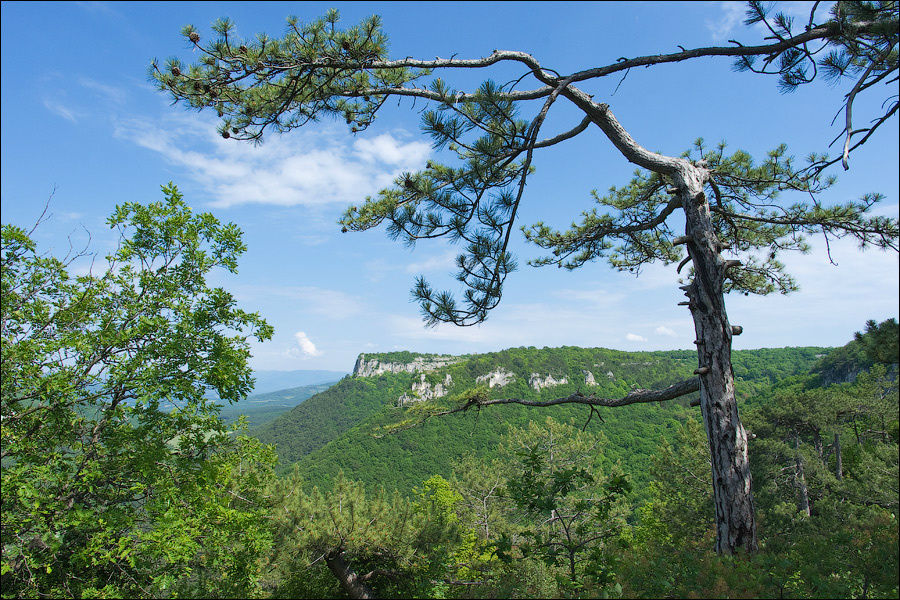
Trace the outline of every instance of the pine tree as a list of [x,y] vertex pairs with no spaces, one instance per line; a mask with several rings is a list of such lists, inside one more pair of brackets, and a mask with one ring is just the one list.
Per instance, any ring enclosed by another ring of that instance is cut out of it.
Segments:
[[[723,294],[789,292],[796,286],[777,258],[785,250],[805,250],[804,233],[821,232],[827,239],[850,235],[862,245],[898,250],[898,221],[866,214],[881,197],[870,193],[857,202],[825,207],[816,197],[834,182],[824,171],[838,160],[848,167],[850,153],[868,140],[898,109],[897,97],[890,95],[869,128],[854,128],[852,117],[855,99],[891,81],[897,70],[898,24],[896,2],[836,2],[826,16],[814,5],[802,31],[795,31],[791,19],[756,2],[749,3],[748,23],[762,23],[771,33],[765,44],[701,48],[632,58],[567,74],[543,66],[535,57],[521,51],[498,51],[479,59],[389,59],[380,19],[374,16],[354,27],[339,29],[337,10],[307,25],[291,17],[284,37],[239,40],[227,18],[213,25],[217,36],[205,45],[193,25],[182,30],[201,58],[189,67],[174,58],[164,66],[154,61],[150,71],[160,89],[192,108],[212,108],[221,118],[220,135],[259,143],[265,131],[288,132],[327,115],[345,121],[352,132],[364,132],[389,97],[412,97],[432,103],[423,114],[422,130],[459,162],[456,166],[430,161],[422,171],[402,174],[392,186],[347,211],[342,220],[344,230],[362,231],[384,224],[390,237],[408,242],[443,236],[462,245],[457,277],[464,287],[461,303],[450,292],[436,291],[421,277],[413,289],[427,323],[474,324],[483,321],[501,299],[503,282],[517,264],[507,249],[536,152],[560,144],[596,126],[625,158],[642,169],[630,184],[595,197],[600,206],[564,233],[539,223],[526,230],[526,237],[551,253],[535,262],[573,268],[602,257],[615,269],[636,271],[649,262],[692,264],[684,289],[695,326],[699,363],[695,378],[658,392],[638,392],[613,400],[577,395],[555,401],[607,406],[665,400],[700,389],[700,405],[710,444],[719,552],[757,548],[746,434],[738,416],[730,356],[732,337],[742,330],[729,324]],[[609,103],[596,101],[577,84],[643,67],[713,56],[731,57],[738,68],[777,75],[786,91],[813,80],[819,71],[850,88],[843,99],[845,149],[837,159],[814,153],[806,165],[798,165],[781,145],[759,163],[743,152],[727,153],[723,144],[710,150],[700,142],[684,156],[666,156],[643,148],[616,119]],[[520,65],[523,77],[503,86],[488,80],[472,91],[458,90],[433,73],[490,68],[497,64]],[[548,112],[563,98],[584,115],[570,130],[543,137],[542,131]],[[675,214],[687,222],[682,236],[671,229]],[[796,192],[801,199],[790,205],[778,197],[783,191]],[[464,408],[492,403],[484,396],[473,396]],[[532,90],[518,87],[528,76],[537,81]],[[535,103],[540,106],[528,119],[521,114]],[[829,51],[820,59],[814,43]]]

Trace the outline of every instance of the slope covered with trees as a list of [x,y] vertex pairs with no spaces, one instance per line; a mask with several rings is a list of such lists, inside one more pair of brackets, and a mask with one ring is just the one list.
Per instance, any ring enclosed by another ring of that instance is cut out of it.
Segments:
[[[374,594],[461,597],[896,597],[898,593],[898,422],[897,363],[890,350],[898,337],[896,320],[872,323],[847,346],[829,351],[815,348],[744,351],[745,380],[756,385],[744,405],[754,457],[752,466],[760,516],[760,552],[734,559],[711,552],[715,531],[709,460],[704,430],[690,407],[669,403],[608,411],[610,417],[632,411],[631,417],[658,434],[639,469],[613,442],[622,423],[609,419],[585,429],[558,420],[566,415],[544,409],[527,414],[519,426],[508,411],[528,411],[521,405],[484,408],[477,423],[471,414],[456,413],[380,439],[397,439],[440,422],[449,424],[421,442],[392,445],[395,471],[402,452],[427,453],[419,458],[453,453],[454,423],[465,420],[470,443],[483,443],[488,451],[465,453],[450,460],[447,474],[430,475],[407,496],[385,496],[382,487],[355,483],[339,470],[327,487],[335,492],[323,495],[302,474],[304,462],[318,456],[314,469],[329,469],[323,458],[332,444],[300,461],[285,488],[305,499],[303,513],[329,511],[357,520],[358,535],[350,522],[325,518],[327,535],[303,543],[296,535],[291,543],[307,554],[279,547],[279,554],[296,561],[269,582],[276,595],[300,593],[328,596],[370,597]],[[509,365],[516,358],[529,367],[557,364],[558,355],[634,359],[636,354],[565,348],[548,350],[518,349],[481,357],[483,366]],[[858,346],[871,364],[851,382],[832,384],[822,379],[820,370]],[[361,431],[381,422],[375,417],[346,435],[365,448],[344,466],[366,472],[366,455],[378,462],[379,446],[364,441]],[[504,433],[489,441],[478,435],[491,428],[493,411],[502,411]],[[643,354],[641,363],[680,356],[679,352]],[[332,557],[332,563],[305,570],[317,554]],[[662,429],[652,415],[673,406]],[[466,363],[452,367],[465,373]]]
[[220,417],[228,423],[237,421],[239,417],[245,416],[248,428],[260,427],[295,407],[312,396],[330,388],[335,382],[322,383],[288,388],[261,394],[255,394],[241,400],[236,403],[223,405],[220,411]]
[[[407,373],[386,373],[373,377],[349,377],[253,432],[262,442],[275,444],[284,472],[296,461],[309,484],[326,484],[340,472],[373,488],[380,486],[405,493],[432,474],[449,475],[451,462],[471,454],[480,457],[489,455],[510,426],[524,427],[532,420],[543,420],[545,411],[559,421],[576,423],[593,431],[602,431],[609,441],[605,455],[611,464],[620,459],[627,470],[643,482],[650,457],[661,436],[667,437],[689,414],[697,417],[696,408],[688,406],[692,395],[671,403],[602,409],[592,418],[589,408],[569,405],[542,409],[514,405],[487,407],[478,413],[449,415],[420,422],[424,410],[432,410],[437,405],[453,405],[461,394],[486,384],[477,378],[493,373],[510,373],[512,382],[489,390],[492,397],[514,397],[540,400],[582,392],[615,399],[639,388],[662,387],[685,378],[692,371],[693,353],[689,351],[627,352],[595,348],[564,347],[551,349],[516,348],[494,353],[468,356],[461,362],[424,374],[425,381],[438,385],[449,375],[453,382],[448,395],[432,402],[397,404],[400,396],[414,394],[410,388],[423,375]],[[820,348],[781,348],[734,352],[739,397],[751,398],[774,381],[807,372],[827,350]],[[415,354],[366,355],[367,359],[388,361],[412,360]],[[545,382],[548,375],[563,383],[536,390],[530,382]],[[585,383],[588,371],[594,383]]]
[[[207,286],[205,275],[217,265],[232,270],[243,247],[238,229],[187,209],[174,186],[166,186],[164,203],[122,205],[109,221],[123,233],[109,272],[71,277],[68,263],[40,254],[26,232],[10,225],[2,227],[2,562],[0,568],[3,597],[721,597],[898,597],[898,327],[896,321],[871,322],[844,349],[792,348],[735,352],[736,380],[749,430],[760,522],[758,553],[726,557],[713,552],[716,528],[706,437],[690,399],[605,409],[594,404],[527,407],[524,402],[567,393],[574,398],[631,397],[641,385],[665,385],[691,369],[690,351],[638,353],[568,347],[553,349],[520,348],[468,357],[430,372],[348,377],[290,412],[302,425],[279,419],[299,458],[288,476],[275,475],[275,448],[231,430],[208,394],[238,400],[251,390],[246,336],[267,337],[271,330],[258,315],[239,310],[226,290]],[[837,362],[851,365],[855,376],[836,384],[824,375]],[[480,411],[445,411],[470,401],[478,396]],[[368,358],[416,360],[410,352]],[[491,407],[491,400],[513,396],[522,401]],[[450,392],[431,398],[440,383]]]

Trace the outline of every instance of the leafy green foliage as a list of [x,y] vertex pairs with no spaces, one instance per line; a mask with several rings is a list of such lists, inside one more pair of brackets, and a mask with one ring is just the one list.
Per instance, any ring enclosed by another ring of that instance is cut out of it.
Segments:
[[[238,227],[221,224],[209,213],[193,214],[174,185],[163,186],[164,201],[143,206],[132,202],[118,206],[107,223],[123,235],[118,249],[106,258],[110,266],[102,274],[71,276],[66,262],[38,254],[36,246],[21,228],[2,225],[2,361],[2,491],[3,595],[149,595],[184,584],[187,573],[201,578],[212,571],[233,594],[248,593],[253,570],[247,567],[263,542],[257,535],[237,539],[238,530],[262,518],[253,499],[256,485],[265,479],[274,457],[254,441],[229,436],[206,392],[232,402],[242,398],[252,387],[247,338],[268,339],[273,330],[258,314],[242,311],[228,291],[208,286],[205,278],[219,266],[232,273],[244,248]],[[195,535],[217,540],[212,550],[201,546]]]
[[[713,556],[708,547],[714,533],[708,507],[712,498],[705,436],[699,424],[688,420],[673,440],[662,440],[653,463],[650,501],[639,507],[633,546],[625,553],[619,573],[626,596],[648,597],[716,596],[795,597],[896,597],[898,568],[897,523],[898,440],[896,375],[887,366],[870,363],[866,369],[857,369],[854,381],[835,384],[814,372],[772,381],[773,385],[748,401],[745,418],[750,436],[754,493],[760,516],[760,552],[752,557],[729,558]],[[864,358],[861,348],[889,330],[893,319],[879,327],[873,324],[843,348],[835,349],[817,363],[817,370],[834,355],[847,357],[849,348]]]
[[260,427],[272,421],[280,415],[290,410],[312,396],[330,388],[334,382],[301,386],[261,394],[254,394],[236,403],[223,406],[220,412],[220,417],[227,423],[237,421],[240,416],[246,417],[247,425],[250,429]]
[[[412,403],[398,408],[396,399],[410,392],[410,386],[417,376],[406,373],[347,378],[253,433],[266,443],[276,444],[283,470],[298,460],[306,482],[326,488],[339,471],[373,489],[381,486],[406,493],[435,473],[450,478],[451,464],[470,455],[478,459],[490,458],[510,426],[525,428],[531,420],[542,421],[548,413],[558,421],[585,424],[590,414],[583,408],[564,406],[542,409],[512,405],[492,407],[477,414],[457,414],[429,420],[411,428],[433,409],[456,403],[454,395],[481,385],[476,378],[500,369],[513,373],[516,379],[502,388],[491,388],[490,396],[549,399],[581,391],[611,398],[622,397],[635,388],[660,388],[688,377],[695,366],[695,352],[687,350],[633,353],[610,350],[567,347],[551,349],[519,348],[474,356],[426,375],[440,382],[450,373],[453,383],[448,396],[437,401]],[[608,440],[604,454],[607,468],[620,461],[624,471],[634,477],[634,495],[646,498],[650,460],[661,436],[671,436],[679,422],[696,413],[686,398],[658,405],[638,405],[599,410],[603,422],[595,416],[588,425],[589,432],[603,431]],[[752,404],[772,382],[807,371],[826,350],[819,348],[783,348],[736,351],[734,360],[738,396]],[[569,380],[564,384],[536,390],[528,384],[531,374]],[[584,370],[594,373],[596,386],[585,385]],[[381,355],[371,354],[366,359],[388,359]]]
[[455,521],[452,510],[456,497],[440,477],[432,477],[425,485],[416,502],[378,490],[370,494],[358,483],[339,475],[330,490],[323,492],[316,488],[304,493],[299,473],[295,470],[291,475],[282,479],[276,487],[275,535],[268,586],[276,597],[334,597],[340,594],[340,577],[332,566],[335,559],[349,565],[366,585],[389,597],[409,596],[422,597],[429,595],[435,570],[443,570],[441,547],[453,541],[455,534]]
[[605,440],[580,432],[570,425],[558,423],[548,417],[543,427],[531,422],[526,429],[512,429],[506,438],[503,450],[507,458],[510,478],[506,485],[509,498],[530,523],[519,533],[524,539],[519,545],[520,552],[526,557],[536,555],[550,566],[563,568],[568,578],[562,588],[576,590],[585,584],[581,579],[586,577],[594,584],[603,585],[612,582],[608,563],[620,548],[619,544],[628,510],[626,496],[630,489],[630,482],[616,465],[605,474],[600,461]]
[[857,332],[854,337],[854,341],[861,344],[866,356],[873,362],[887,365],[900,363],[900,324],[893,318],[879,324],[872,320],[867,321],[864,332]]

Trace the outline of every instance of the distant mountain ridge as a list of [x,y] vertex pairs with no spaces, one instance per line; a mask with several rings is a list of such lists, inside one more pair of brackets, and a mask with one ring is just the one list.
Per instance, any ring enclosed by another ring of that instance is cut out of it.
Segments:
[[[339,471],[368,485],[408,492],[432,474],[449,475],[451,463],[467,455],[489,456],[510,425],[523,426],[530,420],[556,419],[586,425],[589,414],[584,408],[570,405],[539,409],[515,405],[502,406],[420,422],[420,410],[433,404],[447,406],[459,402],[459,394],[480,386],[493,397],[511,397],[549,400],[580,391],[617,399],[638,388],[660,388],[690,377],[697,360],[695,350],[633,352],[568,346],[559,348],[515,348],[493,353],[459,356],[399,352],[359,355],[353,374],[252,432],[264,442],[276,444],[283,471],[296,463],[310,484],[327,485]],[[609,437],[608,461],[621,461],[631,473],[647,471],[649,458],[659,441],[690,415],[699,418],[698,409],[689,407],[690,396],[656,405],[638,405],[602,410],[589,424]],[[749,399],[774,381],[809,371],[825,348],[780,348],[734,351],[733,358],[737,392],[741,399]],[[396,434],[396,425],[405,423],[411,426]]]
[[348,373],[344,371],[318,370],[295,370],[285,371],[260,370],[252,372],[256,382],[252,394],[256,395],[279,391],[297,387],[306,386],[338,381]]
[[248,427],[252,428],[261,426],[273,420],[281,414],[293,408],[310,397],[326,390],[337,381],[326,382],[289,388],[261,394],[254,394],[234,404],[225,404],[220,411],[220,416],[227,422],[234,422],[242,415],[247,418]]

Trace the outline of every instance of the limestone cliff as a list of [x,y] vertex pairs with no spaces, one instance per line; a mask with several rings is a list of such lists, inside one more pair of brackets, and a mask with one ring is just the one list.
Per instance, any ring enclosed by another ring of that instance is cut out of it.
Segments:
[[420,375],[419,380],[412,383],[411,390],[411,394],[403,394],[397,400],[397,406],[401,407],[411,402],[426,401],[446,396],[453,382],[452,377],[448,372],[442,381],[433,385],[426,380],[426,376],[424,373]]
[[476,377],[476,382],[480,384],[483,383],[487,383],[488,387],[501,387],[507,385],[515,380],[515,374],[500,367],[494,371]]
[[428,372],[445,367],[464,360],[466,358],[446,355],[432,355],[418,356],[409,362],[396,362],[382,361],[377,358],[368,359],[366,354],[360,354],[356,361],[352,375],[356,377],[368,377],[380,375],[384,373],[421,373]]
[[555,379],[550,373],[546,377],[542,377],[537,373],[531,373],[529,380],[529,385],[538,392],[543,388],[547,388],[568,383],[568,380],[566,376],[562,376],[561,379]]

